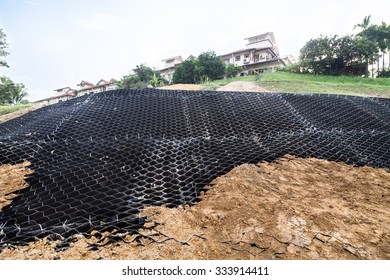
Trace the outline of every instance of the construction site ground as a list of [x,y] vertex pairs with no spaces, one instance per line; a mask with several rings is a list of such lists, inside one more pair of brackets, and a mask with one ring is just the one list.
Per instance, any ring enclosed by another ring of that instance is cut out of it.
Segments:
[[[145,227],[136,234],[125,234],[117,231],[105,232],[92,231],[88,236],[78,235],[72,241],[65,244],[60,240],[42,239],[24,246],[4,246],[0,253],[0,259],[115,259],[306,259],[390,259],[390,170],[367,167],[355,167],[341,163],[312,158],[299,158],[287,155],[274,162],[261,162],[257,164],[245,164],[235,168],[228,173],[214,180],[203,194],[200,202],[192,206],[181,206],[177,208],[151,207],[145,208],[140,215],[148,217]],[[9,204],[14,196],[8,193],[28,186],[24,179],[31,171],[28,163],[17,165],[0,165],[0,209]],[[241,81],[235,88],[222,89],[239,91],[242,87],[246,92],[251,85],[243,85]]]

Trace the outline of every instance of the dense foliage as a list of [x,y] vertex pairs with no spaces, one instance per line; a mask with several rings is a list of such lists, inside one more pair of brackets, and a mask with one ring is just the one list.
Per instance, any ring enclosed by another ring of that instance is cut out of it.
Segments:
[[207,52],[203,52],[197,59],[189,60],[185,61],[178,66],[175,71],[173,75],[173,83],[201,83],[207,81],[211,81],[215,80],[220,79],[224,76],[225,72],[225,65],[221,58],[216,55],[212,50]]
[[[22,84],[15,83],[9,78],[1,75],[0,80],[0,105],[14,105],[24,101],[23,98],[27,96],[27,93],[24,85]],[[6,35],[2,29],[0,29],[0,67],[9,67],[7,63],[4,59],[8,54],[7,49],[8,45],[6,41]]]
[[[355,26],[361,29],[357,36],[364,39],[368,41],[374,42],[377,47],[381,53],[382,59],[382,70],[380,71],[379,59],[378,61],[378,76],[386,77],[385,59],[384,59],[386,52],[388,52],[389,58],[389,69],[390,67],[390,25],[383,22],[379,25],[375,24],[371,24],[370,19],[370,15],[364,18],[362,23]],[[379,54],[378,57],[379,58]]]
[[120,88],[145,88],[150,85],[154,87],[162,86],[168,83],[160,74],[144,64],[139,64],[141,65],[137,65],[133,75],[124,75],[121,80],[118,81],[117,84]]
[[7,51],[8,43],[7,45],[6,39],[6,35],[3,30],[4,29],[0,29],[0,66],[3,66],[8,67],[8,66],[5,60],[2,60],[2,57],[6,57],[9,53]]
[[229,78],[236,77],[243,69],[243,68],[239,66],[235,66],[234,64],[230,64],[230,63],[226,65],[225,72],[226,77]]
[[[384,59],[385,52],[390,49],[390,26],[383,22],[379,25],[370,24],[370,17],[366,17],[361,24],[354,26],[363,29],[356,35],[347,35],[342,37],[336,36],[321,36],[318,38],[309,40],[300,51],[300,62],[298,67],[292,67],[290,71],[297,72],[312,73],[322,75],[368,75],[369,66],[379,59],[381,52]],[[385,71],[384,60],[382,59],[383,63],[381,71]]]
[[315,74],[326,75],[361,75],[366,74],[366,70],[369,63],[373,63],[377,58],[378,49],[374,42],[359,37],[349,36],[340,37],[336,36],[330,37],[326,36],[322,36],[319,38],[310,40],[300,51],[301,66],[304,70],[304,72],[311,72]]
[[196,70],[197,61],[195,60],[187,60],[177,66],[173,75],[173,81],[171,81],[175,84],[179,83],[190,84],[195,84],[196,82],[195,78],[196,76],[195,68]]
[[0,105],[14,105],[20,103],[27,95],[27,93],[23,84],[18,84],[13,82],[10,78],[3,76],[4,77],[0,77]]
[[211,80],[211,81],[215,80],[220,79],[224,76],[225,70],[225,65],[221,58],[216,55],[215,52],[209,51],[208,52],[204,52],[198,57],[197,70],[196,68],[197,76],[198,74],[197,80],[202,81]]

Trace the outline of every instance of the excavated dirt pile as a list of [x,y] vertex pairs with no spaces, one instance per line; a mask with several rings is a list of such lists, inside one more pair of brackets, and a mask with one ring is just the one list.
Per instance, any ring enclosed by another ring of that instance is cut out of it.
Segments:
[[390,171],[383,169],[376,169],[368,167],[354,167],[344,164],[311,158],[303,159],[287,156],[273,163],[245,164],[214,180],[208,191],[201,196],[202,201],[191,207],[168,208],[164,207],[148,207],[141,213],[148,216],[148,221],[143,229],[136,235],[121,234],[114,232],[92,232],[88,239],[79,235],[70,244],[46,239],[24,246],[5,248],[0,254],[0,259],[390,259]]

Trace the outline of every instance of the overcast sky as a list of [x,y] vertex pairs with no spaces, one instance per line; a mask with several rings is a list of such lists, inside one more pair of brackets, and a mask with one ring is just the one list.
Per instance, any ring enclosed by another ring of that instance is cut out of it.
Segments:
[[15,82],[24,83],[28,89],[30,101],[37,100],[53,95],[55,89],[67,86],[75,87],[82,80],[96,83],[101,79],[120,78],[141,63],[146,63],[149,67],[162,68],[162,59],[180,55],[186,58],[191,54],[198,55],[204,51],[213,50],[219,55],[245,47],[244,38],[272,31],[282,56],[290,54],[297,58],[300,49],[309,39],[332,34],[344,35],[353,33],[353,26],[362,21],[365,16],[372,15],[373,23],[390,22],[389,10],[390,6],[389,2],[384,0],[356,0],[344,1],[340,0],[314,1],[299,0],[289,1],[264,1],[256,0],[234,1],[190,0],[139,1],[133,0],[89,1],[77,0],[59,1],[41,0],[0,0],[0,26],[7,35],[10,55],[6,58],[10,68],[0,68],[0,75],[10,76]]

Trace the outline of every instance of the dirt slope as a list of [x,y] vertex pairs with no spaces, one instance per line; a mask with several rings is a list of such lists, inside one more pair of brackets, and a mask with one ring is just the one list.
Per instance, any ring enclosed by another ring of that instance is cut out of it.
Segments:
[[173,90],[202,90],[202,86],[195,84],[172,84],[174,85],[169,85],[161,87],[158,89]]
[[27,183],[25,181],[26,176],[31,173],[31,170],[27,168],[29,165],[28,161],[24,163],[16,165],[4,164],[6,165],[0,165],[0,211],[4,207],[10,204],[12,200],[15,196],[15,194],[10,194],[10,193],[18,190],[27,187]]
[[224,86],[219,87],[217,90],[218,91],[230,91],[249,92],[270,92],[270,91],[257,85],[255,82],[235,81],[236,82],[232,82]]
[[0,116],[0,123],[3,123],[9,120],[17,118],[23,115],[40,108],[44,106],[45,105],[39,104],[37,104],[33,106],[32,107],[23,109],[10,113],[3,115]]
[[[102,234],[93,231],[90,239],[80,236],[77,241],[70,243],[70,247],[63,247],[59,241],[50,241],[46,239],[21,247],[3,249],[0,255],[0,259],[390,259],[390,171],[383,169],[375,169],[367,167],[356,168],[344,164],[311,158],[304,159],[288,156],[273,163],[261,163],[257,165],[245,164],[234,169],[226,175],[216,179],[198,205],[170,209],[163,207],[152,207],[145,209],[143,214],[149,216],[149,221],[138,236],[106,232]],[[120,237],[120,241],[109,242],[108,236]]]

